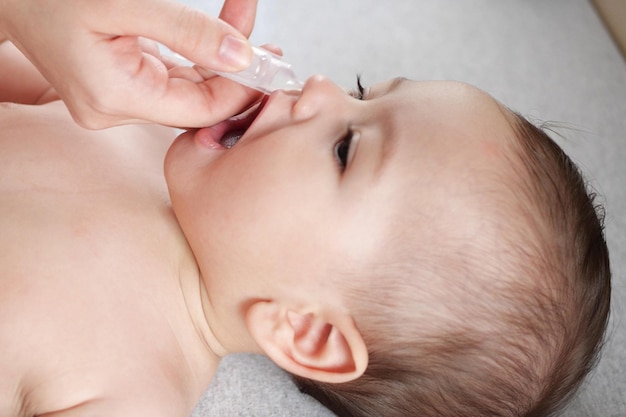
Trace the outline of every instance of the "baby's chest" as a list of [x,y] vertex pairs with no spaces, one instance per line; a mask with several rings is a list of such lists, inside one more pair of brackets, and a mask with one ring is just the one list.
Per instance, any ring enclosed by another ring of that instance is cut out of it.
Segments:
[[0,251],[0,416],[35,415],[71,408],[79,404],[104,407],[91,415],[116,415],[113,411],[126,402],[128,410],[145,409],[146,405],[168,403],[175,408],[180,404],[184,364],[171,313],[178,310],[175,265],[167,255],[171,245],[171,219],[165,218],[167,192],[162,177],[160,157],[149,161],[130,157],[122,140],[132,141],[133,137],[117,137],[120,147],[112,147],[112,138],[91,136],[75,128],[59,129],[57,118],[48,114],[38,118],[11,118],[0,134]]
[[[120,262],[104,262],[104,258],[112,256],[110,249],[96,244],[78,251],[72,256],[67,256],[67,246],[61,240],[53,250],[58,257],[36,256],[29,262],[11,262],[15,269],[9,270],[4,263],[0,279],[0,403],[0,416],[16,415],[2,411],[26,406],[35,415],[66,409],[101,398],[143,406],[147,397],[158,403],[165,398],[171,404],[181,403],[180,386],[175,385],[183,376],[178,342],[170,326],[168,314],[172,309],[168,298],[147,284],[144,273],[159,281],[153,270],[143,270],[140,258],[118,257]],[[32,255],[44,250],[42,246],[34,244]],[[54,245],[52,241],[46,240],[41,244]]]
[[[167,249],[167,240],[158,223],[149,222],[150,214],[142,216],[131,209],[117,208],[113,211],[93,209],[90,205],[106,205],[107,196],[64,196],[62,202],[43,193],[37,195],[25,193],[3,198],[0,207],[0,360],[0,416],[20,415],[10,410],[26,407],[26,415],[38,415],[49,411],[66,409],[101,398],[134,404],[137,408],[145,407],[147,397],[153,397],[152,404],[166,398],[170,404],[181,403],[180,386],[175,386],[183,377],[179,344],[174,331],[176,324],[170,315],[177,312],[177,290],[173,266],[161,250]],[[95,415],[115,415],[107,411]]]

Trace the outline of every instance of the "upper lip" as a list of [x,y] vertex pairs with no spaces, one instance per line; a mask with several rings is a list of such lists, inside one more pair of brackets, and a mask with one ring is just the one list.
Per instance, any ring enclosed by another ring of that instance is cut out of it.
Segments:
[[250,130],[254,125],[258,123],[258,121],[268,105],[270,100],[271,96],[267,95],[265,95],[258,105],[254,112],[253,118],[251,123],[248,127],[246,131],[246,132]]
[[218,135],[221,137],[215,139],[221,143],[223,139],[230,132],[240,131],[244,132],[238,142],[248,135],[246,133],[255,122],[267,101],[267,95],[261,101],[240,113],[213,126],[211,128],[219,131]]
[[265,95],[260,102],[253,107],[248,109],[236,116],[229,119],[229,127],[225,133],[231,132],[237,130],[244,130],[244,133],[238,142],[244,140],[247,136],[253,125],[255,125],[269,100],[269,96]]
[[289,123],[291,116],[291,108],[295,101],[293,95],[282,91],[278,91],[264,97],[256,110],[254,110],[254,118],[244,134],[242,140],[249,136],[255,135],[262,130],[279,128],[283,124]]

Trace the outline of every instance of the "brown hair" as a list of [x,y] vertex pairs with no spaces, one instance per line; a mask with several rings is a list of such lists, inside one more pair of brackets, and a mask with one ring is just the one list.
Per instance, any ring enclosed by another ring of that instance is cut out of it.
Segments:
[[[505,227],[501,232],[508,241],[509,256],[498,257],[499,267],[489,263],[490,252],[472,265],[449,272],[464,278],[454,280],[446,290],[444,305],[435,308],[454,312],[453,319],[436,311],[428,317],[419,305],[428,302],[412,282],[416,275],[435,277],[444,270],[419,270],[409,262],[391,262],[379,266],[373,284],[378,286],[354,295],[356,305],[365,306],[354,315],[369,349],[370,361],[365,374],[357,380],[342,384],[327,384],[295,377],[300,390],[313,396],[341,417],[392,416],[550,416],[564,406],[596,363],[608,321],[610,298],[610,273],[608,252],[603,233],[603,213],[575,165],[546,133],[515,113],[511,122],[514,132],[512,166],[517,182],[513,225],[523,225],[521,234]],[[488,288],[489,296],[484,296],[486,286],[463,284],[476,281],[484,283],[495,281],[508,284]],[[493,280],[499,274],[509,275],[515,279]]]

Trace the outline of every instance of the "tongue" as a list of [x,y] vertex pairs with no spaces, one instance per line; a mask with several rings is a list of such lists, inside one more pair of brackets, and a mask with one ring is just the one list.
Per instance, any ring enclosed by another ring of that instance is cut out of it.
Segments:
[[220,141],[221,145],[228,149],[235,145],[241,137],[245,132],[245,130],[236,130],[228,132],[224,135]]

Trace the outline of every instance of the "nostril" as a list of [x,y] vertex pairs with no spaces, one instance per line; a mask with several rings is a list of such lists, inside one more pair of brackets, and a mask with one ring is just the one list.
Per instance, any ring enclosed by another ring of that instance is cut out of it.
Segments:
[[298,100],[292,109],[292,116],[294,120],[299,121],[307,120],[314,116],[319,108],[323,105],[324,99],[324,91],[325,89],[323,84],[329,81],[327,78],[322,75],[313,75],[307,79],[302,90]]
[[311,105],[310,101],[304,101],[302,95],[299,100],[295,104],[292,109],[292,117],[294,121],[304,121],[309,119],[313,117],[316,113],[315,108]]
[[339,109],[343,106],[342,102],[348,97],[343,89],[337,85],[328,78],[322,75],[313,75],[305,83],[299,99],[292,109],[292,116],[294,120],[306,120],[311,118],[317,114],[320,110],[330,108],[335,108]]

